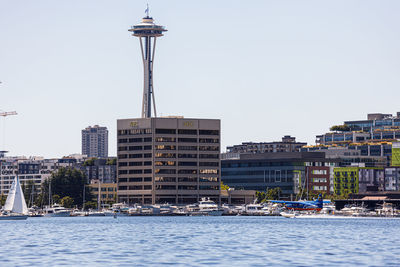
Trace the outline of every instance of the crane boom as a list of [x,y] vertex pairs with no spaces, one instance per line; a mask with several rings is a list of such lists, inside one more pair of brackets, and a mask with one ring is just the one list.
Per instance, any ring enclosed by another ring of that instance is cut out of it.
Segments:
[[12,111],[10,112],[0,112],[0,116],[7,117],[5,116],[13,115],[17,115],[17,112],[16,111]]

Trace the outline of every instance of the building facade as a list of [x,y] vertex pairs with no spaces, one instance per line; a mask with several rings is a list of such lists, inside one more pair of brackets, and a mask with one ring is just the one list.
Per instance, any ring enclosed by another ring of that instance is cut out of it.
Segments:
[[227,146],[227,152],[222,154],[222,159],[239,158],[239,155],[243,153],[267,153],[290,152],[300,152],[301,148],[308,144],[305,142],[296,142],[296,138],[289,135],[282,137],[282,141],[268,142],[258,142],[260,143],[252,142],[244,142],[239,145]]
[[220,120],[212,119],[186,119],[182,117],[164,118],[122,119],[117,121],[117,147],[118,163],[117,168],[118,202],[151,204],[162,203],[194,203],[203,197],[209,197],[215,201],[220,202]]
[[[291,195],[296,194],[303,188],[308,185],[312,188],[315,186],[327,186],[326,191],[331,180],[322,181],[326,176],[317,174],[312,174],[312,168],[309,169],[311,174],[306,173],[307,167],[316,167],[315,171],[321,167],[325,167],[334,166],[335,162],[330,162],[325,159],[325,154],[320,152],[283,152],[281,153],[245,154],[241,154],[239,159],[234,159],[222,160],[221,165],[222,171],[221,178],[223,183],[238,190],[239,189],[265,191],[269,188],[274,188],[279,187],[282,191],[282,195],[287,197]],[[307,177],[310,179],[322,179],[319,181],[315,180],[315,183],[307,183]],[[331,172],[327,172],[327,175]]]
[[385,173],[384,168],[378,168],[356,167],[340,167],[334,169],[334,193],[337,195],[344,195],[347,193],[361,193],[368,192],[385,191]]
[[96,125],[92,127],[90,126],[82,130],[82,154],[88,156],[86,157],[107,158],[108,156],[108,131],[106,127],[101,127]]

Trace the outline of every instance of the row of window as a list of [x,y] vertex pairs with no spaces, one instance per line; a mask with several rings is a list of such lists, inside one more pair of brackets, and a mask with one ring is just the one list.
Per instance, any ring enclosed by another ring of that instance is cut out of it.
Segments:
[[[155,189],[158,190],[208,190],[219,190],[219,186],[215,186],[201,185],[197,187],[197,185],[177,185],[179,186],[173,185],[155,185]],[[136,185],[132,186],[119,186],[118,189],[121,190],[152,190],[152,185]]]
[[[134,151],[149,150],[153,149],[151,145],[147,145],[143,146],[120,146],[118,147],[118,151]],[[176,150],[177,147],[173,145],[155,145],[154,149],[159,150]],[[219,147],[207,146],[200,146],[198,151],[219,151]],[[178,146],[178,150],[184,150],[197,151],[197,146]]]

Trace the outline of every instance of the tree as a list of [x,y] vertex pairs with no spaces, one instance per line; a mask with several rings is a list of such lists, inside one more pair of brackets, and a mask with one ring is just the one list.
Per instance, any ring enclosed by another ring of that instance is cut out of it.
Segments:
[[90,158],[86,160],[83,164],[83,166],[94,166],[95,162],[95,160],[98,158]]
[[74,201],[71,197],[67,196],[66,196],[62,198],[61,201],[61,205],[66,208],[72,208],[74,203]]
[[87,203],[86,201],[84,208],[85,210],[90,209],[96,209],[97,207],[97,202],[92,201],[88,201]]
[[107,159],[106,164],[107,165],[116,165],[117,161],[117,159],[115,158],[110,158],[112,159]]
[[256,193],[257,203],[262,203],[266,201],[266,193],[264,192],[257,191]]
[[60,199],[61,199],[59,195],[55,194],[53,195],[52,196],[53,203],[60,203]]
[[[87,185],[87,180],[84,173],[80,170],[69,168],[60,168],[58,171],[53,173],[49,179],[42,183],[42,200],[47,201],[49,194],[49,182],[51,186],[51,193],[57,195],[61,198],[68,196],[72,198],[74,203],[81,206],[83,202],[83,196],[84,186]],[[85,190],[85,200],[93,199],[91,194],[89,190]]]
[[0,200],[0,205],[3,206],[4,206],[5,202],[6,202],[7,196],[6,196],[2,194],[1,193]]
[[268,189],[266,193],[266,199],[271,200],[279,200],[280,196],[282,192],[281,188],[279,187],[275,187],[277,188]]

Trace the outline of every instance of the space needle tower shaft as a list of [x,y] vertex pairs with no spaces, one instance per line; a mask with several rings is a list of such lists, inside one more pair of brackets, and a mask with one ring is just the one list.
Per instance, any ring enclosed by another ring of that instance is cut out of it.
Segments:
[[148,118],[152,116],[152,107],[151,103],[153,102],[154,116],[157,117],[154,93],[153,80],[153,66],[156,43],[157,37],[163,36],[163,32],[167,31],[165,27],[155,24],[153,18],[149,17],[148,8],[147,6],[146,12],[147,16],[143,18],[141,23],[133,26],[129,30],[132,34],[134,36],[139,38],[142,56],[144,71],[144,86],[143,90],[142,111],[142,118]]

